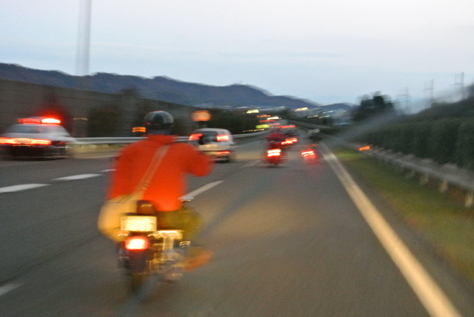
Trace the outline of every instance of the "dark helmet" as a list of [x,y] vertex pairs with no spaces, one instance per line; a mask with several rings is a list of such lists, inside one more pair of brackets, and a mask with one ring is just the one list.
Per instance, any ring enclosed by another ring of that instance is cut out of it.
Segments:
[[174,120],[171,114],[167,112],[163,111],[154,111],[147,114],[144,119],[144,125],[147,129],[147,131],[152,130],[171,130],[174,124]]

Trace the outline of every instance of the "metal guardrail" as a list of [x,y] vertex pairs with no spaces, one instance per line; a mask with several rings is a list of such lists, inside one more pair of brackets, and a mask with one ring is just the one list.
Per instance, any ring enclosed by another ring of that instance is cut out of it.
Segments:
[[450,164],[441,165],[436,163],[430,159],[419,159],[412,155],[404,155],[400,153],[394,153],[389,150],[374,148],[364,151],[364,153],[394,167],[402,172],[407,172],[408,177],[418,175],[420,184],[426,184],[431,180],[438,182],[438,190],[443,193],[448,191],[449,186],[461,189],[464,193],[465,198],[464,203],[465,207],[472,207],[474,204],[474,173],[468,170],[458,168],[457,166]]
[[[95,145],[108,144],[128,144],[133,143],[137,141],[145,139],[145,137],[87,137],[85,138],[76,138],[77,142],[76,145],[86,145],[91,144]],[[237,134],[233,135],[233,139],[239,139],[259,136],[268,133],[265,131],[259,131],[261,132],[256,132],[241,134]],[[188,142],[188,136],[180,136],[176,138],[178,142]]]
[[[80,153],[84,153],[98,151],[111,151],[116,150],[122,146],[136,142],[145,139],[145,137],[89,137],[85,138],[76,138],[76,142],[73,146],[74,150],[73,150],[76,154]],[[261,131],[242,134],[233,135],[234,139],[239,141],[248,138],[253,138],[261,136],[267,133],[267,131]],[[188,136],[177,136],[177,142],[188,142]]]
[[[427,184],[430,180],[438,182],[438,190],[442,193],[446,193],[450,187],[460,189],[464,194],[464,203],[465,207],[469,208],[474,206],[474,172],[459,168],[453,164],[449,164],[441,165],[436,163],[430,159],[420,159],[412,155],[406,155],[399,153],[394,153],[390,150],[372,147],[368,150],[362,152],[383,162],[392,166],[399,171],[404,172],[410,177],[419,176],[420,185]],[[325,138],[331,139],[330,143],[344,146],[358,151],[361,146],[347,142],[336,137],[326,135]],[[293,123],[305,128],[314,128],[319,126],[306,123],[299,123],[293,120]]]

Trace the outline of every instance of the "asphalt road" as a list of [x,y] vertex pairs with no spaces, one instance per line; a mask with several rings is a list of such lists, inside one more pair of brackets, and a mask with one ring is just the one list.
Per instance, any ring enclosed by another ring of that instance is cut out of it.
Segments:
[[[99,209],[103,201],[113,159],[86,157],[79,159],[36,161],[0,161],[0,316],[143,316],[183,317],[312,316],[474,316],[473,293],[462,283],[457,275],[437,259],[417,235],[409,231],[387,207],[362,184],[361,188],[393,230],[420,262],[422,271],[430,277],[441,292],[441,297],[428,286],[428,293],[416,286],[421,282],[407,273],[377,236],[369,220],[359,209],[357,199],[348,195],[347,184],[335,172],[330,152],[321,145],[319,164],[306,164],[298,153],[303,145],[297,145],[289,151],[288,162],[278,167],[269,167],[261,161],[263,145],[260,141],[239,146],[236,163],[217,163],[213,173],[205,178],[189,178],[189,192],[211,183],[216,185],[196,196],[193,204],[205,218],[204,241],[216,255],[211,263],[188,274],[179,283],[163,285],[156,290],[148,303],[138,303],[129,297],[110,242],[99,234],[95,225]],[[411,262],[403,258],[409,267]]]

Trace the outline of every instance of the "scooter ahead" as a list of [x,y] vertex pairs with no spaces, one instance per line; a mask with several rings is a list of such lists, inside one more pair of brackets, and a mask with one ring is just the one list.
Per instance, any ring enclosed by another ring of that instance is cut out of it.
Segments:
[[270,148],[272,149],[267,149],[266,154],[266,159],[267,163],[271,166],[276,166],[284,162],[285,160],[285,158],[283,150],[280,148]]
[[183,231],[171,228],[160,228],[157,213],[152,203],[145,201],[139,201],[136,213],[124,215],[121,219],[121,229],[117,231],[117,235],[125,237],[125,240],[119,246],[119,252],[118,256],[119,264],[124,270],[126,274],[127,284],[131,293],[144,301],[150,295],[152,291],[160,282],[171,281],[176,281],[182,277],[184,270],[184,261],[187,256],[187,250],[191,245],[191,241],[183,241]]

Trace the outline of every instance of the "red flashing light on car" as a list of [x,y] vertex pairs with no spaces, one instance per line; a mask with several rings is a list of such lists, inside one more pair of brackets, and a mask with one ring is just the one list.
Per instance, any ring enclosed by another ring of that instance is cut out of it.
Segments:
[[41,123],[46,124],[59,124],[57,125],[61,124],[61,121],[57,119],[53,118],[45,118],[41,120]]
[[21,118],[17,120],[19,122],[17,123],[26,124],[54,124],[58,125],[61,124],[61,121],[57,119],[53,118],[37,117],[31,117],[29,118]]

